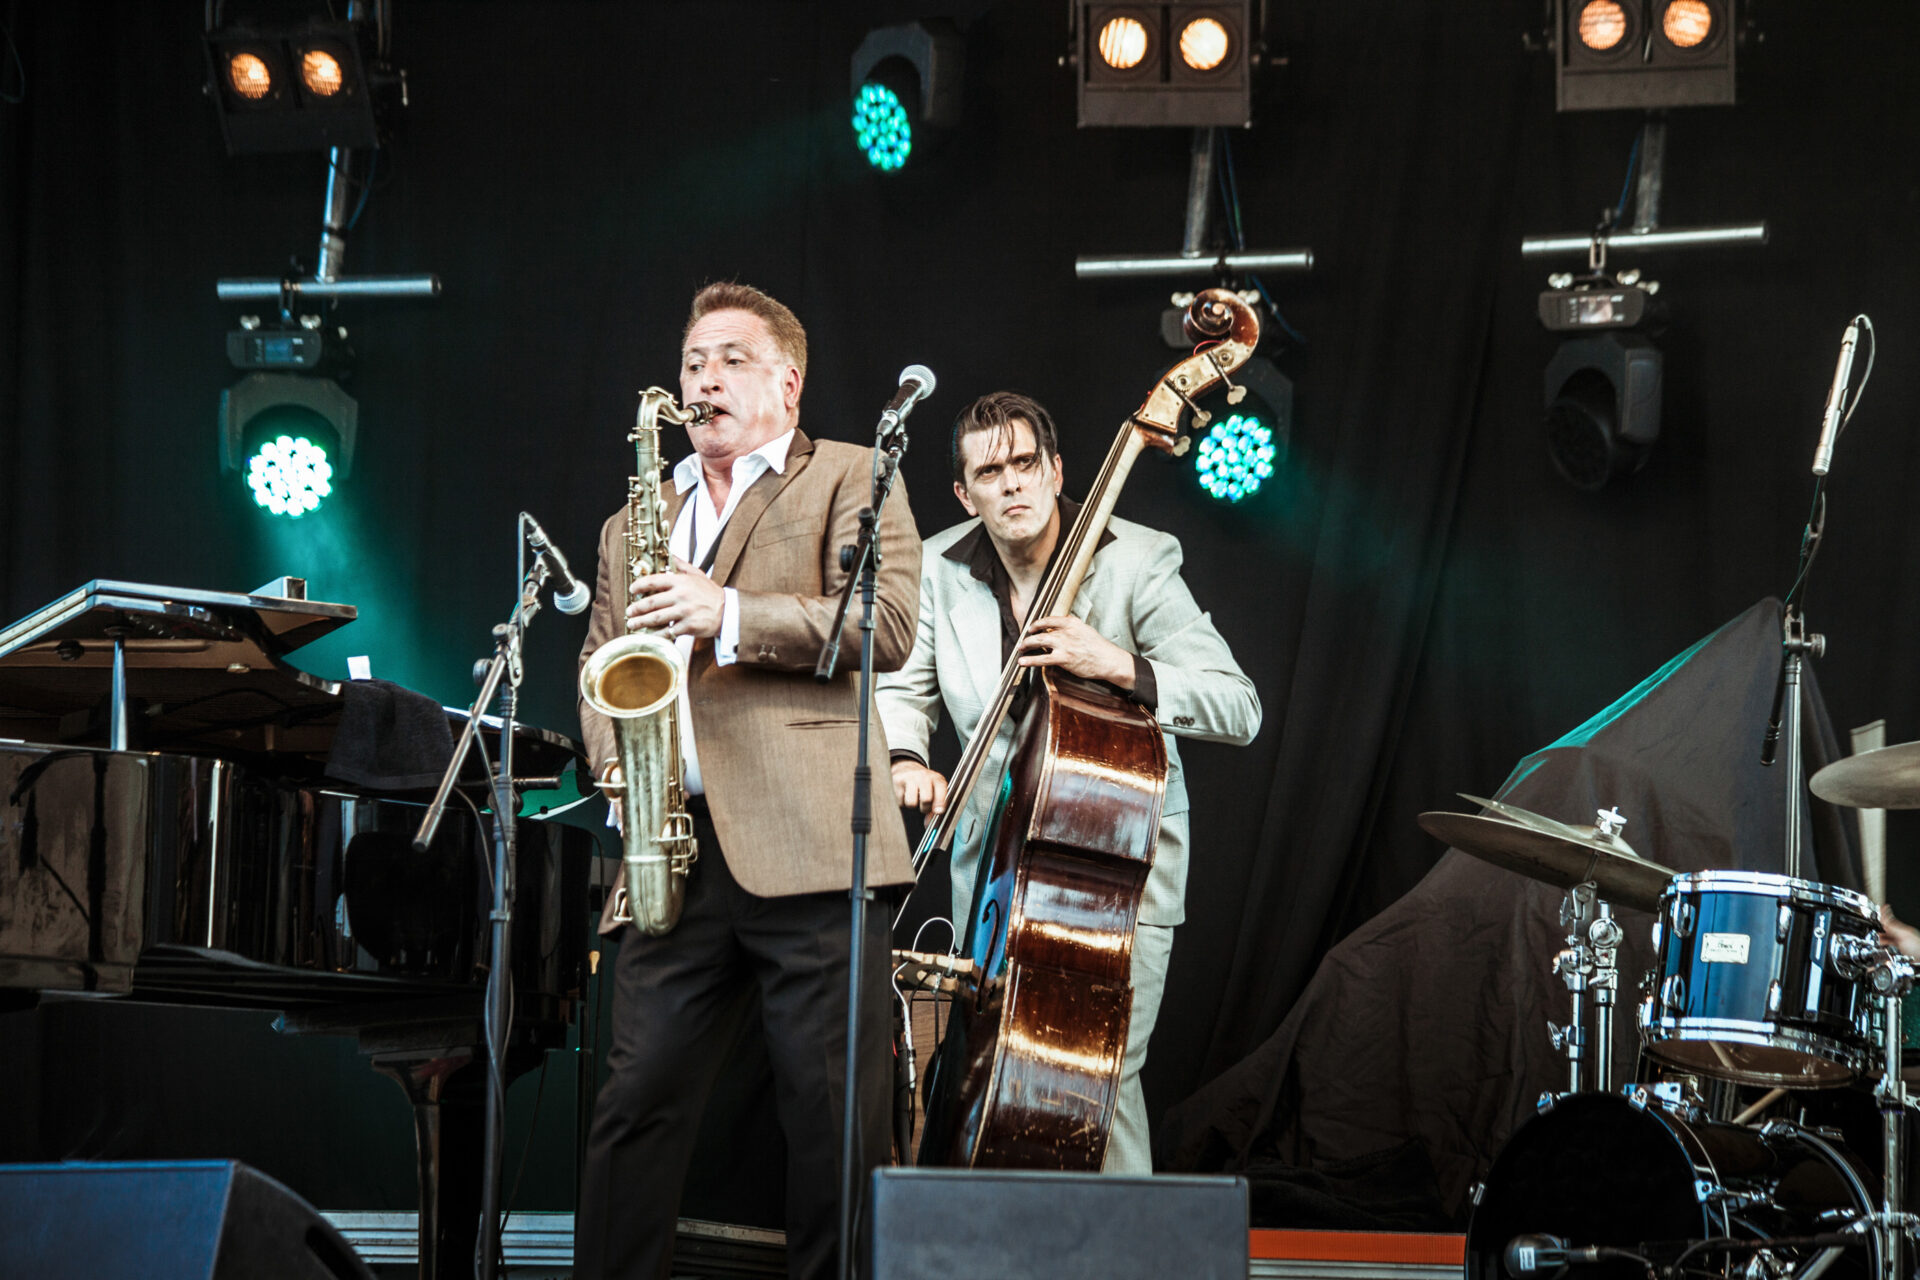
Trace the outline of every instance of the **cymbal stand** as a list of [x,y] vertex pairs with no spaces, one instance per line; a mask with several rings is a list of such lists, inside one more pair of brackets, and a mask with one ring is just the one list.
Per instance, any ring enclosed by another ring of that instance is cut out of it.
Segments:
[[1915,986],[1916,970],[1914,961],[1901,953],[1880,947],[1866,938],[1835,938],[1834,958],[1842,975],[1864,979],[1869,990],[1883,1001],[1882,1074],[1874,1089],[1883,1128],[1883,1195],[1880,1210],[1866,1217],[1880,1244],[1881,1280],[1897,1280],[1904,1275],[1902,1263],[1904,1241],[1920,1235],[1920,1216],[1904,1211],[1904,1131],[1910,1099],[1901,1076],[1903,999]]
[[[1624,936],[1620,924],[1612,918],[1610,905],[1598,898],[1595,883],[1589,881],[1569,889],[1563,898],[1559,922],[1568,929],[1565,948],[1556,955],[1553,968],[1568,989],[1570,1000],[1570,1022],[1564,1026],[1549,1021],[1549,1035],[1555,1050],[1564,1052],[1568,1061],[1568,1091],[1577,1093],[1589,1088],[1603,1092],[1611,1089],[1613,1030],[1613,1014],[1618,992],[1618,947]],[[1591,1036],[1586,1015],[1589,998],[1592,1004]]]

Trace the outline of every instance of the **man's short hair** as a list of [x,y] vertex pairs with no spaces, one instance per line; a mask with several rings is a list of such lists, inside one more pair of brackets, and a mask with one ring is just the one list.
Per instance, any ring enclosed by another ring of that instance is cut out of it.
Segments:
[[951,457],[954,483],[965,484],[962,442],[965,436],[983,432],[1004,433],[1010,440],[1015,420],[1025,420],[1032,428],[1037,446],[1046,457],[1058,460],[1057,430],[1046,409],[1031,397],[1016,392],[1002,391],[982,396],[969,405],[956,417],[951,442]]
[[761,318],[768,328],[777,346],[798,371],[804,382],[807,366],[807,340],[804,327],[789,307],[757,288],[736,282],[716,282],[705,286],[695,295],[682,337],[683,345],[695,324],[710,313],[728,310],[743,311]]

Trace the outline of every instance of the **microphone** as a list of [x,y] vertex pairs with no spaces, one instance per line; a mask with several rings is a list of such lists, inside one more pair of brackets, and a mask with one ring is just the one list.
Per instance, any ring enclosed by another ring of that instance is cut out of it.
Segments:
[[580,613],[591,604],[592,592],[589,585],[575,577],[561,551],[553,544],[537,521],[529,513],[521,512],[526,529],[527,544],[547,567],[555,588],[554,605],[561,613],[571,615]]
[[1842,410],[1850,377],[1859,330],[1858,322],[1849,324],[1844,334],[1836,366],[1835,375],[1825,409],[1822,431],[1815,452],[1811,470],[1814,477],[1824,477],[1829,471],[1836,437],[1842,420]]
[[1526,1233],[1514,1237],[1504,1249],[1502,1259],[1507,1274],[1518,1280],[1537,1278],[1548,1280],[1565,1274],[1574,1263],[1584,1264],[1621,1258],[1636,1258],[1631,1252],[1604,1246],[1571,1246],[1564,1238],[1542,1233]]
[[877,434],[884,436],[897,431],[919,401],[932,393],[936,385],[935,374],[924,365],[914,364],[901,371],[898,390],[882,411]]

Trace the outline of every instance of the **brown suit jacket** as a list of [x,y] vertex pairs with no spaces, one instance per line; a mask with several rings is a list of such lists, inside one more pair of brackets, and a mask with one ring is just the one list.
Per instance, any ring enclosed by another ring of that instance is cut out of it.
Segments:
[[[784,473],[766,472],[744,493],[723,532],[712,571],[714,582],[739,592],[739,644],[735,664],[719,666],[710,639],[697,642],[689,670],[689,700],[705,793],[729,869],[745,890],[766,897],[845,889],[850,885],[852,772],[856,756],[860,601],[855,599],[841,647],[840,673],[831,683],[817,683],[812,672],[847,575],[839,567],[840,547],[856,542],[859,512],[870,500],[871,448],[813,440],[796,430]],[[922,548],[902,485],[897,485],[882,514],[874,638],[876,670],[889,672],[904,665],[915,637]],[[911,861],[901,816],[893,798],[884,728],[874,713],[869,744],[873,830],[868,843],[868,884],[875,887],[912,882]],[[581,660],[625,630],[627,509],[623,507],[602,526],[596,596]],[[616,753],[612,723],[582,702],[582,731],[596,769]],[[669,523],[677,517],[682,499],[664,477]]]

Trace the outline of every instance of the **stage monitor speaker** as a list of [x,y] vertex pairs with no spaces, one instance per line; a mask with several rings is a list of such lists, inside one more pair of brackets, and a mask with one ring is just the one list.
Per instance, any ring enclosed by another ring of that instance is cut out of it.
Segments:
[[228,1161],[0,1165],[0,1277],[34,1277],[39,1280],[227,1280],[271,1276],[279,1280],[373,1280],[373,1273],[316,1210],[280,1183],[239,1162]]
[[1244,1178],[1193,1176],[1112,1176],[1015,1171],[888,1168],[873,1172],[866,1250],[869,1280],[949,1280],[956,1275],[994,1276],[1017,1280],[1157,1280],[1176,1275],[1191,1280],[1245,1280],[1249,1270],[1248,1193]]

